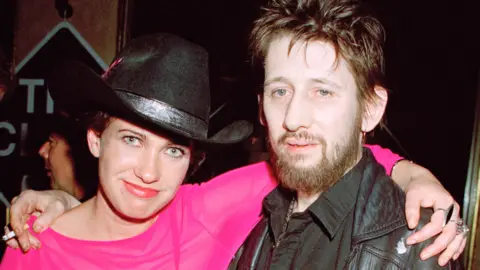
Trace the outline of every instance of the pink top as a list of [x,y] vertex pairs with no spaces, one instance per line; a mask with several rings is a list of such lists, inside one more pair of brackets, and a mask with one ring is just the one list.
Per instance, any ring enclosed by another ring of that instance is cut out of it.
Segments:
[[[134,237],[117,241],[86,241],[69,238],[49,229],[37,236],[43,245],[39,250],[31,250],[25,255],[18,249],[7,248],[6,252],[0,266],[0,270],[31,269],[87,269],[91,270],[140,269],[194,269],[225,270],[238,248],[258,221],[260,217],[262,200],[276,185],[267,162],[261,162],[225,173],[204,184],[198,185],[182,185],[172,203],[161,212],[156,222],[146,232]],[[388,150],[375,146],[369,146],[389,173],[399,157]]]

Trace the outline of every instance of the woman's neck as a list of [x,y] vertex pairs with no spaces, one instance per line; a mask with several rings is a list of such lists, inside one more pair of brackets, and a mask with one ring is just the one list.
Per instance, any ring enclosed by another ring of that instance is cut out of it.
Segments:
[[52,229],[71,238],[95,241],[112,241],[130,238],[138,235],[146,231],[155,221],[156,217],[140,222],[130,221],[121,217],[113,210],[100,192],[96,196],[85,202],[79,206],[66,213],[55,221],[55,225],[52,225]]
[[91,215],[92,224],[95,224],[95,234],[98,234],[98,238],[105,238],[105,240],[119,240],[128,238],[139,235],[148,229],[155,222],[156,218],[152,217],[151,219],[140,221],[130,220],[120,217],[112,208],[101,194],[94,197]]

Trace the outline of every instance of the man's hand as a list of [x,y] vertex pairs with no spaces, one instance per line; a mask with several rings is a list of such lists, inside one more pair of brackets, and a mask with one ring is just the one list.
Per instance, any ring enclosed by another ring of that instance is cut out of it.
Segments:
[[23,251],[26,252],[32,247],[36,248],[40,248],[40,243],[25,227],[32,214],[40,214],[33,225],[33,230],[38,233],[42,232],[52,224],[54,220],[64,213],[66,211],[80,204],[74,197],[63,191],[56,190],[40,191],[26,190],[12,200],[12,205],[10,209],[10,224],[14,231],[17,237],[11,239],[6,242],[11,248],[17,248],[20,246]]
[[454,204],[454,208],[451,220],[456,220],[460,218],[460,207],[449,193],[441,184],[431,172],[424,168],[408,161],[402,161],[395,166],[392,174],[392,178],[409,176],[410,180],[404,182],[403,186],[406,194],[406,216],[408,225],[410,229],[416,228],[420,217],[420,208],[433,208],[435,212],[431,217],[431,221],[420,230],[411,235],[406,242],[410,245],[421,242],[438,235],[434,243],[424,249],[420,256],[424,260],[441,253],[438,261],[439,265],[443,266],[451,259],[456,260],[464,250],[466,243],[466,239],[465,234],[456,235],[456,222],[448,222],[444,227],[445,213],[446,212],[438,209],[448,209],[450,205]]

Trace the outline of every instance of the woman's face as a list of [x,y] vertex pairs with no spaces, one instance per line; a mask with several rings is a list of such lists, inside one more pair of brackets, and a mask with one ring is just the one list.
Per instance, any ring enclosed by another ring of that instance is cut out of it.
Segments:
[[90,149],[93,155],[99,158],[99,177],[101,189],[99,196],[103,196],[110,206],[124,218],[136,220],[144,220],[152,217],[173,199],[185,177],[190,163],[191,147],[188,143],[176,141],[169,138],[160,136],[123,120],[113,118],[100,136],[93,130],[88,131],[88,141]]

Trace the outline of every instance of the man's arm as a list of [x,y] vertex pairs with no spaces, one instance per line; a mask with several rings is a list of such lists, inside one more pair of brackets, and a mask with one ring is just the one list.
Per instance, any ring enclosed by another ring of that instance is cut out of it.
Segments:
[[[411,254],[409,258],[409,269],[418,270],[422,270],[426,269],[431,270],[458,270],[463,269],[461,263],[457,260],[448,260],[443,264],[439,266],[438,261],[441,259],[437,256],[433,256],[428,259],[423,260],[419,259],[423,250],[428,246],[432,245],[436,240],[435,236],[411,247]],[[420,220],[418,226],[415,231],[423,229],[429,222],[432,218],[434,213],[431,209],[427,209],[423,208],[420,212]]]
[[[451,218],[460,218],[460,208],[448,191],[442,185],[436,177],[427,169],[407,160],[389,150],[376,145],[366,145],[372,152],[377,160],[386,170],[391,176],[394,182],[399,185],[406,194],[406,206],[405,208],[407,221],[410,229],[414,229],[417,225],[420,217],[420,212],[421,208],[441,209],[447,209],[450,205],[454,204],[454,211]],[[407,244],[413,244],[422,242],[438,235],[433,243],[424,249],[421,254],[421,259],[427,259],[442,252],[437,263],[444,266],[452,257],[455,261],[464,250],[466,243],[464,235],[456,235],[456,231],[455,224],[450,222],[447,226],[443,227],[444,215],[444,211],[435,211],[430,222],[407,239]]]
[[10,209],[10,223],[17,237],[7,241],[7,243],[10,247],[15,248],[21,247],[23,251],[28,251],[32,245],[36,248],[40,248],[40,242],[27,230],[25,230],[25,225],[32,214],[39,213],[40,215],[33,224],[33,230],[38,233],[43,231],[51,225],[53,221],[65,212],[79,205],[80,203],[77,199],[64,191],[56,190],[40,191],[26,190],[12,200],[12,205]]

